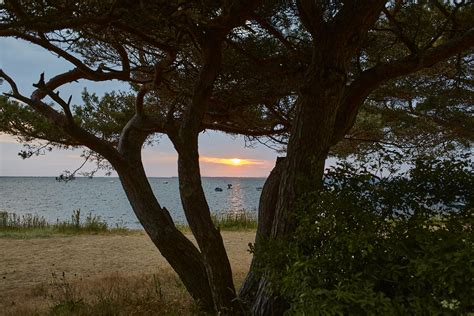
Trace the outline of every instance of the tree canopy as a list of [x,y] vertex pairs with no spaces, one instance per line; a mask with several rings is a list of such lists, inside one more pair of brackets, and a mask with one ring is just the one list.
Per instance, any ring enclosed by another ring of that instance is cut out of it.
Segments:
[[[278,239],[294,232],[299,223],[291,216],[299,199],[311,190],[321,189],[325,159],[331,154],[343,155],[373,150],[372,144],[418,149],[469,146],[472,138],[474,7],[467,1],[338,0],[332,1],[131,1],[127,0],[93,1],[54,0],[50,1],[6,0],[0,4],[0,35],[33,43],[69,62],[73,69],[49,78],[42,73],[31,96],[24,95],[10,75],[0,70],[0,76],[12,89],[6,96],[17,101],[0,100],[0,132],[23,136],[25,141],[40,138],[59,146],[83,146],[111,164],[117,172],[134,211],[151,239],[177,272],[188,290],[204,309],[237,314],[244,311],[235,291],[230,266],[219,231],[213,224],[200,179],[198,137],[203,130],[222,131],[280,147],[287,157],[276,164],[266,183],[260,203],[258,236]],[[197,248],[176,228],[167,210],[159,204],[148,183],[141,159],[141,148],[155,134],[167,134],[178,153],[179,189],[185,215],[197,242]],[[71,99],[58,94],[62,86],[80,80],[95,82],[117,80],[130,84],[130,91],[111,93],[100,99],[86,93],[83,104],[71,104]],[[269,292],[265,277],[257,279],[250,274],[240,295],[255,314],[271,314],[279,310],[278,299]]]
[[[36,44],[69,61],[74,69],[54,78],[37,97],[47,96],[62,85],[78,80],[102,81],[116,79],[130,83],[135,92],[129,95],[128,107],[103,107],[115,96],[115,103],[125,103],[114,95],[108,95],[102,103],[68,106],[66,100],[54,100],[62,113],[70,112],[79,126],[116,144],[122,128],[132,116],[136,106],[150,118],[146,123],[150,133],[166,133],[169,126],[179,124],[188,103],[192,101],[200,71],[204,63],[200,45],[206,32],[217,24],[228,27],[222,43],[219,69],[200,129],[216,130],[243,135],[284,145],[291,127],[297,95],[312,58],[312,47],[320,40],[310,32],[299,15],[297,3],[273,1],[266,2],[239,23],[219,17],[220,4],[209,2],[142,2],[139,6],[123,1],[94,1],[83,4],[73,1],[24,2],[6,1],[1,8],[1,36],[11,36]],[[463,142],[472,141],[472,53],[457,46],[470,47],[470,22],[474,18],[471,7],[462,3],[456,6],[434,1],[417,4],[398,1],[388,4],[365,37],[349,65],[347,79],[358,94],[356,84],[364,79],[370,86],[360,97],[369,96],[364,105],[364,117],[344,136],[353,143],[382,140],[401,144],[412,141],[423,132],[424,142],[428,131],[433,144],[454,139]],[[11,105],[2,109],[4,132],[56,141],[45,121],[34,114],[29,117],[27,108],[18,111],[25,115],[7,116],[15,112]],[[322,21],[328,21],[339,12],[344,2],[321,2]],[[425,67],[441,59],[454,48],[460,52],[436,67],[399,80],[389,80]],[[102,134],[100,120],[114,120],[127,113],[119,124],[107,127],[108,135]],[[35,128],[17,130],[22,120]],[[242,2],[236,10],[253,10]],[[450,40],[451,47],[442,47]],[[392,132],[381,130],[390,126]]]

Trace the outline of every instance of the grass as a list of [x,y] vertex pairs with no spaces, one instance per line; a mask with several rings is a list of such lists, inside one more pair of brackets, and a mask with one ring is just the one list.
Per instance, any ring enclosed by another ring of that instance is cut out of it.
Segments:
[[[163,272],[159,274],[128,276],[117,274],[91,280],[83,280],[65,273],[61,275],[52,274],[51,282],[39,284],[23,295],[30,297],[30,304],[18,304],[12,301],[5,311],[5,315],[49,315],[54,316],[81,315],[194,315],[199,313],[197,307],[176,275],[169,272]],[[39,300],[43,304],[36,304]]]
[[111,227],[98,216],[93,215],[90,213],[82,220],[80,210],[74,210],[70,220],[62,221],[57,220],[56,223],[48,223],[44,217],[30,214],[20,216],[14,213],[0,212],[0,237],[23,238],[49,237],[53,235],[89,234],[120,233],[127,233],[132,231],[122,226]]
[[[215,226],[219,228],[222,231],[249,231],[257,229],[257,214],[253,213],[244,210],[235,211],[227,212],[219,214],[211,214],[211,218]],[[177,224],[177,228],[183,232],[189,232],[191,228],[187,225]]]
[[[111,227],[98,216],[89,213],[83,221],[80,210],[74,210],[70,220],[62,221],[57,220],[56,223],[48,223],[45,218],[36,215],[28,214],[20,216],[14,213],[4,212],[0,212],[0,238],[38,238],[51,237],[55,235],[96,234],[129,234],[137,231],[121,226]],[[213,214],[212,219],[214,223],[220,230],[231,231],[236,231],[255,230],[257,227],[257,218],[255,213],[242,210],[218,214]],[[178,224],[177,227],[183,231],[190,231],[188,226]]]
[[257,227],[257,216],[253,213],[248,212],[244,210],[238,210],[240,211],[229,212],[218,215],[213,215],[212,217],[214,224],[222,230],[234,231],[247,230],[255,230]]

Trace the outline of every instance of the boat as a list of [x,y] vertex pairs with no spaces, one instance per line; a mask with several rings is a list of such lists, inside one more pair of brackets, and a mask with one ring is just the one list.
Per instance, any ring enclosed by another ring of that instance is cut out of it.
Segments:
[[232,184],[227,184],[227,189],[232,189]]
[[216,187],[215,190],[217,192],[221,192],[224,190],[222,188],[218,187]]

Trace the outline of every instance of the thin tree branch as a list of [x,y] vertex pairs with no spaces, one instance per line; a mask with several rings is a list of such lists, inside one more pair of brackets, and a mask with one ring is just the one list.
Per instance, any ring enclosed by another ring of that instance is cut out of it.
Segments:
[[449,41],[442,45],[423,51],[416,55],[410,55],[400,59],[387,63],[380,64],[363,72],[351,85],[346,88],[343,101],[339,109],[336,120],[337,124],[333,138],[333,144],[340,139],[348,132],[354,123],[358,110],[368,95],[383,83],[389,80],[404,76],[432,66],[437,63],[468,49],[474,47],[474,28],[472,28],[462,35]]
[[[0,77],[5,79],[8,82],[12,89],[13,93],[6,95],[16,99],[32,107],[36,111],[52,123],[58,127],[65,133],[82,145],[86,146],[95,151],[106,158],[112,163],[120,166],[122,159],[118,153],[112,145],[104,140],[98,138],[81,127],[71,122],[67,117],[61,114],[48,105],[42,102],[42,97],[48,94],[44,89],[37,89],[32,95],[30,99],[20,93],[14,80],[5,73],[4,71],[0,70]],[[51,87],[46,82],[43,87]],[[40,82],[45,80],[41,79]]]
[[276,29],[273,25],[263,18],[256,16],[255,15],[254,19],[259,25],[267,31],[282,43],[287,49],[291,51],[295,50],[295,49],[293,45],[280,31]]
[[382,10],[390,23],[394,28],[393,32],[404,44],[410,51],[413,54],[417,54],[419,50],[419,49],[414,42],[407,37],[404,33],[402,28],[394,16],[391,15],[389,11],[385,8]]

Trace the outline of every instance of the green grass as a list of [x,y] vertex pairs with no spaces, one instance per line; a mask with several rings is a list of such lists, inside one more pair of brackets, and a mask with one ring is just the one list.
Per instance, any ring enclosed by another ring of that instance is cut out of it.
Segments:
[[[212,222],[213,220],[214,225],[222,231],[248,231],[257,229],[257,218],[256,214],[243,210],[229,212],[218,214],[211,214]],[[186,233],[191,231],[190,227],[185,224],[176,224],[176,227],[181,231]]]
[[74,210],[70,220],[62,221],[57,220],[56,223],[48,223],[44,217],[28,214],[20,216],[14,213],[0,212],[0,237],[11,238],[29,238],[50,237],[54,235],[90,234],[125,233],[132,231],[122,226],[111,227],[98,216],[92,215],[90,212],[83,221],[80,210]]
[[[70,220],[62,221],[57,220],[56,223],[48,223],[44,217],[28,214],[20,216],[14,213],[0,212],[0,238],[45,238],[60,235],[93,234],[129,234],[137,231],[121,226],[111,227],[98,216],[92,215],[90,212],[83,220],[79,209],[73,212]],[[213,214],[212,219],[216,227],[224,231],[238,231],[255,230],[257,227],[257,218],[255,214],[244,210],[229,212],[217,215]],[[177,227],[184,232],[190,231],[189,226],[178,224]]]
[[232,231],[247,230],[255,230],[257,227],[257,216],[253,213],[248,212],[244,210],[234,212],[230,212],[218,215],[213,215],[212,218],[214,223],[216,227],[220,228],[222,230]]

